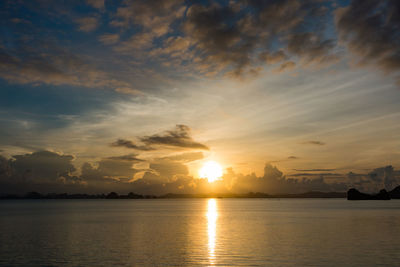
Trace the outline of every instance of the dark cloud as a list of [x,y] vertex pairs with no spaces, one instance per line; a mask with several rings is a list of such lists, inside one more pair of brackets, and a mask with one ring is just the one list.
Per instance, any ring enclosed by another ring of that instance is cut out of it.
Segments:
[[146,151],[154,150],[154,148],[144,145],[137,145],[131,141],[130,140],[122,139],[118,139],[118,140],[112,143],[111,146],[116,147],[122,147],[139,150]]
[[[272,64],[285,60],[292,56],[299,58],[303,64],[324,64],[333,62],[338,57],[332,52],[336,41],[324,37],[324,27],[328,10],[321,1],[305,1],[287,0],[285,1],[231,1],[229,5],[222,6],[215,3],[207,4],[193,4],[187,11],[186,19],[183,23],[184,34],[189,38],[194,47],[195,59],[198,69],[203,72],[217,73],[225,70],[234,75],[241,75],[257,68],[257,60]],[[286,63],[281,70],[294,67],[295,62]],[[281,44],[281,49],[275,49],[277,41]],[[308,23],[313,19],[313,24]]]
[[321,146],[327,144],[325,143],[320,141],[310,140],[312,141],[307,141],[302,143],[302,144],[317,145]]
[[22,179],[32,179],[36,181],[40,180],[43,181],[48,181],[55,180],[61,177],[69,177],[71,173],[75,171],[74,165],[72,164],[73,156],[69,155],[61,155],[57,153],[48,151],[41,151],[37,152],[34,152],[30,154],[21,155],[17,155],[13,156],[13,160],[11,162],[11,166],[17,176]]
[[291,160],[299,159],[299,157],[293,156],[289,156],[288,159]]
[[36,191],[42,190],[48,192],[59,192],[66,189],[70,190],[82,186],[82,179],[72,174],[76,170],[72,162],[74,158],[70,155],[65,155],[47,151],[39,151],[28,154],[15,155],[10,159],[6,160],[5,158],[0,156],[0,193],[24,193],[35,190]]
[[198,142],[194,141],[190,135],[190,128],[185,125],[176,125],[174,130],[167,131],[162,134],[156,134],[154,135],[141,137],[140,140],[147,145],[156,145],[176,147],[196,149],[209,150],[207,146]]
[[332,50],[335,46],[335,41],[328,39],[324,39],[320,36],[314,33],[308,32],[303,33],[299,33],[293,34],[289,36],[288,43],[288,50],[290,53],[299,57],[303,60],[305,64],[313,63],[324,64],[328,64],[334,62],[338,60],[338,55],[331,53]]
[[[358,56],[358,65],[363,66],[373,64],[386,73],[393,73],[400,70],[400,2],[395,0],[371,1],[353,0],[349,6],[337,9],[336,14],[336,23],[340,39],[348,48],[353,53]],[[397,76],[399,82],[400,76]]]
[[110,145],[116,147],[124,147],[132,149],[140,150],[145,151],[155,150],[155,147],[170,147],[181,148],[194,149],[209,150],[209,148],[205,145],[195,141],[190,135],[190,128],[185,125],[176,125],[175,129],[167,131],[161,134],[156,134],[148,136],[137,137],[143,144],[138,145],[132,141],[124,139],[119,139]]

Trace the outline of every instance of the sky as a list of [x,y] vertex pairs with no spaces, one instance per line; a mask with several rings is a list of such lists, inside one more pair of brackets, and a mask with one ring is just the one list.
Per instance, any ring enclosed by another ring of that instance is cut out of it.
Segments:
[[[342,1],[304,0],[262,1],[244,0],[216,1],[144,0],[130,1],[88,0],[84,1],[4,0],[0,4],[0,174],[1,193],[18,193],[35,190],[41,192],[131,192],[154,194],[172,193],[225,192],[241,192],[292,193],[312,190],[331,191],[344,191],[353,186],[369,192],[383,188],[389,190],[400,183],[400,37],[400,3],[395,0],[364,0]],[[209,160],[218,162],[225,172],[221,180],[211,184],[199,177],[199,168]]]

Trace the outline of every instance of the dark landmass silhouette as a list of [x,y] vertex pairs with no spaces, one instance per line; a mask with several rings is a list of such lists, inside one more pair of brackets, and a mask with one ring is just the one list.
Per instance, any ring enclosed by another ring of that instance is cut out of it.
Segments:
[[4,195],[0,195],[0,199],[152,199],[159,198],[157,199],[200,198],[346,198],[346,192],[322,192],[312,191],[310,192],[295,194],[284,194],[270,195],[265,193],[255,192],[250,192],[246,194],[227,194],[229,193],[221,194],[214,193],[206,194],[175,194],[171,193],[159,196],[151,195],[143,195],[132,193],[132,192],[126,195],[120,195],[115,192],[111,192],[107,194],[97,194],[93,195],[85,194],[69,194],[65,193],[59,194],[52,193],[48,194],[43,194],[36,192],[30,192],[22,196],[12,194]]
[[397,186],[397,187],[390,191],[389,192],[390,197],[393,199],[400,199],[400,186]]
[[271,195],[264,193],[259,192],[253,193],[255,192],[250,192],[246,194],[172,194],[172,193],[161,196],[160,198],[208,198],[212,197],[221,198],[345,198],[347,193],[341,192],[322,192],[312,191],[304,193],[296,194],[281,194]]
[[115,192],[111,192],[108,194],[97,194],[93,195],[85,194],[69,194],[65,193],[59,194],[52,193],[48,194],[43,194],[36,192],[30,192],[22,196],[13,194],[4,195],[0,195],[0,199],[142,199],[157,198],[156,196],[150,195],[141,195],[133,193],[132,192],[126,195],[119,195]]
[[272,195],[260,192],[251,192],[244,194],[222,193],[194,194],[185,194],[169,193],[161,196],[136,194],[132,192],[125,195],[120,195],[114,191],[107,194],[71,194],[65,193],[57,194],[55,193],[43,194],[36,192],[30,192],[24,195],[8,194],[0,194],[0,200],[3,199],[172,199],[195,198],[347,198],[349,200],[381,200],[400,199],[400,185],[395,188],[388,192],[384,189],[380,190],[380,192],[376,194],[371,194],[363,193],[354,188],[349,189],[348,192],[326,192],[312,191],[303,193],[291,194],[276,194]]
[[380,192],[376,194],[369,194],[363,193],[354,188],[349,189],[347,193],[347,199],[350,200],[385,200],[396,199],[400,199],[400,186],[398,186],[392,190],[388,192],[384,189],[380,190]]

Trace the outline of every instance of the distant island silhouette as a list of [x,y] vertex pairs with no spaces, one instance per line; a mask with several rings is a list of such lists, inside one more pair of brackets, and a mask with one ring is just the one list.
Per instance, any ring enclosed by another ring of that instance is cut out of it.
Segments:
[[400,186],[397,186],[397,187],[390,191],[389,192],[384,189],[380,190],[379,193],[375,194],[371,194],[363,193],[354,188],[349,189],[347,193],[347,199],[350,200],[385,200],[396,199],[400,199]]
[[346,192],[322,192],[312,191],[310,192],[295,194],[278,194],[274,195],[258,192],[251,192],[244,194],[232,194],[228,193],[220,194],[216,193],[202,194],[179,194],[171,193],[159,196],[151,195],[143,195],[132,193],[132,192],[126,195],[120,195],[115,192],[111,192],[107,194],[69,194],[65,193],[59,194],[52,193],[48,194],[43,194],[36,192],[30,192],[24,195],[18,195],[12,194],[4,195],[0,195],[0,199],[157,199],[171,199],[194,198],[346,198]]
[[291,194],[276,194],[272,195],[260,192],[251,192],[243,194],[223,193],[193,194],[186,194],[170,193],[158,196],[154,195],[142,195],[131,192],[127,194],[119,194],[115,192],[111,192],[107,194],[84,194],[52,193],[44,194],[37,192],[29,192],[24,195],[8,194],[0,194],[0,200],[3,199],[172,199],[195,198],[347,198],[349,200],[381,200],[400,199],[400,186],[398,186],[389,192],[384,189],[380,190],[380,192],[376,194],[371,194],[363,193],[354,188],[349,189],[347,192],[326,192],[312,191],[303,193]]

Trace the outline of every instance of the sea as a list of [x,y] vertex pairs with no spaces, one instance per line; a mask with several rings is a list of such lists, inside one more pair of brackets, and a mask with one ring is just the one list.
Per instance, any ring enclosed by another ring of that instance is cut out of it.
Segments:
[[380,201],[350,201],[343,199],[227,199],[223,198],[205,199],[145,199],[39,200],[0,200],[0,266],[183,266],[400,266],[400,200]]

